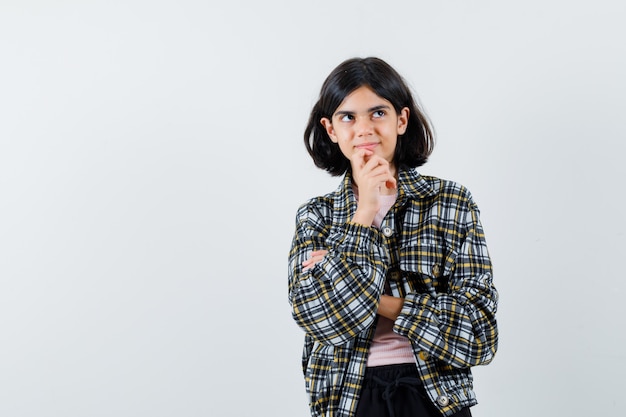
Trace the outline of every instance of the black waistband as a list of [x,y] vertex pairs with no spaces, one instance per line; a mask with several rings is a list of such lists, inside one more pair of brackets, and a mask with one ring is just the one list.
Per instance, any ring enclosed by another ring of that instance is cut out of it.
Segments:
[[404,364],[398,364],[370,367],[366,368],[363,386],[378,386],[384,388],[390,383],[393,384],[400,379],[406,380],[406,378],[411,378],[412,385],[422,385],[417,369],[416,365],[412,363],[408,363]]

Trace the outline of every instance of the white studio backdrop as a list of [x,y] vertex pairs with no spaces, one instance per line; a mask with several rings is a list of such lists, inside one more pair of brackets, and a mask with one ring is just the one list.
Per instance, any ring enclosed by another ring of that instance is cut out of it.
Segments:
[[345,58],[376,55],[392,64],[411,84],[435,126],[438,142],[431,160],[420,171],[460,182],[471,190],[480,207],[500,291],[500,349],[492,365],[475,369],[475,386],[480,404],[472,410],[477,417],[620,415],[626,403],[622,394],[625,367],[624,292],[624,155],[626,96],[625,6],[619,1],[310,1],[58,1],[1,0],[0,11],[0,417],[169,416],[307,416],[300,355],[303,334],[291,319],[287,298],[287,259],[296,208],[308,198],[333,190],[340,181],[313,167],[301,141],[304,125],[326,75]]

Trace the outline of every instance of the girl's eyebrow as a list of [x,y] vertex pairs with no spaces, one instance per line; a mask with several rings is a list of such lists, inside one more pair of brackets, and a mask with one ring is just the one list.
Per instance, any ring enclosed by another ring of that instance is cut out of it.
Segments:
[[[387,110],[391,108],[389,105],[378,105],[367,109],[367,113],[376,112],[374,111],[383,110]],[[351,115],[356,113],[354,111],[346,110],[335,111],[335,115]]]

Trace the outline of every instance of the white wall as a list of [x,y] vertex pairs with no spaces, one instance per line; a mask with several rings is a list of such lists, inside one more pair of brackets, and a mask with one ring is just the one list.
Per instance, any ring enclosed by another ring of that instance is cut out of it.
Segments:
[[328,72],[346,57],[375,55],[386,59],[410,81],[439,133],[436,152],[421,172],[455,180],[469,187],[480,206],[500,290],[501,349],[492,365],[476,369],[477,416],[618,415],[623,407],[624,341],[624,178],[626,88],[625,7],[621,1],[306,1],[54,1],[2,0],[0,12],[0,415],[8,417],[87,416],[306,416],[307,408],[299,365],[302,334],[291,319],[287,300],[286,263],[296,207],[309,197],[333,190],[339,181],[312,166],[301,140],[308,113]]

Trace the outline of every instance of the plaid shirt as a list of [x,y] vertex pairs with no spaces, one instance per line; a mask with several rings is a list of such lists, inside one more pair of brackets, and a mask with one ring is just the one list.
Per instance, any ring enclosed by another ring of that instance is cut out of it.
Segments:
[[[453,182],[419,175],[415,170],[400,170],[398,185],[398,199],[383,220],[380,230],[349,222],[357,207],[349,171],[336,192],[312,199],[300,207],[297,213],[295,234],[289,256],[289,299],[295,321],[306,332],[302,362],[312,416],[352,417],[355,413],[365,370],[368,351],[375,329],[379,298],[388,280],[393,296],[404,298],[404,303],[393,330],[411,341],[420,377],[433,404],[446,416],[476,403],[470,367],[490,363],[496,351],[498,335],[495,317],[498,295],[492,283],[492,268],[477,208],[468,190]],[[301,264],[317,249],[329,250],[323,260],[305,271]]]

